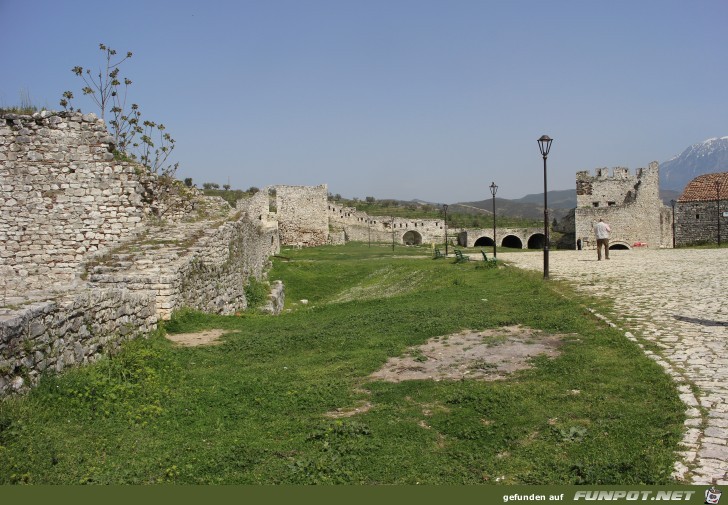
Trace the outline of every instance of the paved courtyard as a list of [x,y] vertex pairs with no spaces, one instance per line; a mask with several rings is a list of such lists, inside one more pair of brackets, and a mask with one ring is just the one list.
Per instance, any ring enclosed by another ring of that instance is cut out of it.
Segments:
[[[624,320],[619,324],[629,339],[636,335],[657,345],[662,350],[657,354],[644,351],[662,365],[675,380],[686,406],[687,418],[683,444],[682,460],[675,463],[675,477],[693,484],[728,484],[728,301],[728,249],[696,250],[653,250],[643,249],[610,251],[610,260],[597,261],[595,250],[581,251],[550,251],[550,278],[571,281],[579,291],[612,299]],[[508,261],[521,268],[543,271],[543,252],[499,253],[498,259]]]

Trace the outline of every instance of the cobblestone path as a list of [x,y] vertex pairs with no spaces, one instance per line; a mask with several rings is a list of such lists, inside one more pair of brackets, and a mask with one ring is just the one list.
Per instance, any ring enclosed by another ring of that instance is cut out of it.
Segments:
[[[550,278],[570,281],[579,291],[612,299],[623,320],[619,325],[630,339],[635,332],[661,349],[658,353],[645,352],[663,366],[676,382],[686,407],[687,418],[680,461],[675,462],[674,477],[692,484],[728,484],[728,300],[728,249],[698,250],[644,250],[610,250],[610,260],[597,261],[596,251],[550,251]],[[499,253],[498,258],[521,268],[543,271],[543,252]]]

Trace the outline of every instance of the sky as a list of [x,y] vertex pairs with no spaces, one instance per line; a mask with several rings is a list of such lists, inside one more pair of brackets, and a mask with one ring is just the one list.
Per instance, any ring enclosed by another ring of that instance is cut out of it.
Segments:
[[61,93],[70,89],[83,112],[98,112],[94,104],[81,98],[82,81],[70,71],[75,66],[98,69],[103,61],[99,43],[134,56],[121,65],[120,75],[132,80],[128,101],[138,103],[144,118],[163,123],[176,142],[177,177],[229,185],[237,190],[279,184],[300,185],[327,184],[330,192],[349,198],[391,198],[446,203],[491,199],[490,183],[498,184],[498,197],[515,198],[544,191],[544,166],[536,140],[544,133],[554,139],[547,163],[548,190],[574,189],[576,171],[618,166],[634,169],[671,159],[693,143],[728,134],[728,0],[551,0],[304,0],[172,1],[0,0],[0,107],[18,105],[26,94],[35,106],[58,110]]

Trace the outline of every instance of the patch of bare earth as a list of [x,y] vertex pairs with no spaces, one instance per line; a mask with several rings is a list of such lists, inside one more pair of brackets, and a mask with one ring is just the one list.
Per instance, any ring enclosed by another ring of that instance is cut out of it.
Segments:
[[171,341],[183,346],[189,346],[214,345],[219,343],[218,338],[224,334],[224,331],[220,329],[210,329],[192,333],[168,334],[165,336]]
[[[370,379],[398,382],[409,380],[456,380],[469,379],[490,381],[504,379],[507,375],[519,370],[530,368],[529,360],[535,356],[544,355],[552,358],[559,354],[559,348],[565,335],[549,334],[538,330],[517,325],[482,331],[467,331],[445,336],[434,337],[423,345],[411,348],[402,356],[389,359],[381,369],[371,374]],[[364,402],[354,408],[342,409],[327,413],[329,417],[347,417],[368,411],[373,406],[368,402]]]

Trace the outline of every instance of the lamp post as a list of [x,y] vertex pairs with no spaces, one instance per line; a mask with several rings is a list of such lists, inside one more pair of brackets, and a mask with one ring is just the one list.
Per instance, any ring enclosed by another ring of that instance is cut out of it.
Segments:
[[496,216],[495,197],[498,187],[493,181],[489,188],[492,194],[493,210],[493,253],[494,259],[497,258],[496,245],[497,244],[496,237]]
[[551,146],[553,140],[546,135],[542,135],[537,141],[543,158],[544,168],[544,271],[543,275],[544,279],[549,279],[549,222],[547,200],[547,159]]
[[672,245],[673,249],[674,249],[676,245],[675,228],[675,206],[676,202],[673,198],[670,202],[672,207]]
[[448,247],[447,226],[447,215],[448,205],[444,203],[443,207],[444,211],[444,215],[445,239],[445,256],[449,255],[448,254]]
[[395,222],[394,216],[391,217],[392,238],[392,250],[394,253],[395,245],[395,230],[394,228],[395,224],[394,220]]
[[715,182],[717,198],[717,229],[718,237],[717,241],[718,247],[721,247],[721,242],[720,219],[720,194],[721,182],[717,180]]

